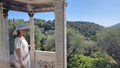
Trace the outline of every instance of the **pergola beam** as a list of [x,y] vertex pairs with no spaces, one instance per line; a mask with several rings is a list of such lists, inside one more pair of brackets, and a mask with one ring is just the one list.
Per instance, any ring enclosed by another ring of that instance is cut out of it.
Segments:
[[[36,7],[38,8],[34,9],[34,12],[38,13],[39,12],[50,12],[54,11],[54,7],[50,7],[40,8]],[[28,10],[24,10],[27,8],[25,7],[23,7],[11,5],[9,8],[12,8],[10,10],[20,11],[24,12],[28,12]],[[19,9],[18,10],[18,8],[19,8]]]
[[50,12],[54,11],[54,7],[50,7],[46,8],[39,8],[34,10],[36,13],[41,12]]
[[[9,0],[4,3],[8,5],[6,6],[10,9],[8,10],[20,11],[24,12],[28,12],[27,8],[26,10],[28,4],[32,6],[33,7],[33,11],[36,13],[37,12],[49,12],[54,11],[54,7],[53,9],[54,5],[54,0],[48,1],[50,2],[46,2],[40,3],[41,2],[35,3],[29,2],[25,3],[27,2],[22,2],[19,0]],[[41,0],[43,1],[45,0]],[[47,1],[48,0],[46,0],[46,1]]]

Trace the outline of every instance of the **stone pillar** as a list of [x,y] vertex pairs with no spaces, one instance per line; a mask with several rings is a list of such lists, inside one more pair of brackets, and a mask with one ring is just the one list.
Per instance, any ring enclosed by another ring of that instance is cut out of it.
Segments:
[[60,0],[56,0],[55,3],[55,38],[56,52],[56,68],[67,68],[67,59],[66,44],[66,16],[65,18],[66,14],[65,11],[66,13],[66,5],[65,1]]
[[35,50],[34,37],[34,18],[33,17],[34,13],[33,12],[29,12],[30,22],[30,27],[31,25],[30,30],[30,46],[31,44],[30,51],[31,63],[31,68],[35,68],[35,57],[34,59],[35,55]]
[[3,49],[4,53],[4,61],[5,67],[3,68],[10,68],[10,55],[9,50],[10,52],[9,47],[9,30],[8,26],[9,28],[8,19],[8,9],[4,7],[3,12],[4,13],[3,16],[4,16],[3,23],[3,47],[4,51]]
[[3,68],[4,68],[3,65],[4,61],[3,63],[3,28],[2,24],[3,18],[3,5],[4,4],[0,3],[0,67]]
[[1,44],[2,48],[2,55],[3,59],[2,57],[3,61],[2,64],[3,62],[3,68],[10,68],[10,61],[9,48],[9,37],[8,24],[8,10],[5,6],[4,4],[4,8],[2,3],[1,7],[2,6],[1,12],[2,11],[1,15],[1,19],[0,23],[1,27],[1,37],[2,35],[0,42],[1,40],[2,46]]

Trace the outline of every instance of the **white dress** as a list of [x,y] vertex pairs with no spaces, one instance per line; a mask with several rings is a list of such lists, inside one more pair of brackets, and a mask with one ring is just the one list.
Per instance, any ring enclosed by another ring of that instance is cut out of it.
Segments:
[[20,52],[23,59],[25,63],[25,68],[30,68],[30,58],[29,53],[28,44],[26,40],[25,41],[24,37],[16,37],[14,42],[15,46],[14,50],[15,60],[15,64],[16,68],[20,68],[20,62],[17,56],[15,50],[16,52],[16,49],[20,48]]

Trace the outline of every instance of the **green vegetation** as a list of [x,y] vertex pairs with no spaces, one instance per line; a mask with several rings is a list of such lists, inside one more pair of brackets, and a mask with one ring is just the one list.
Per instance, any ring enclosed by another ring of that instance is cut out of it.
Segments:
[[[104,28],[104,27],[97,24],[95,24],[92,22],[74,21],[67,21],[67,56],[68,68],[119,68],[120,64],[120,28]],[[55,26],[54,21],[48,20],[50,21],[47,21],[39,19],[35,19],[35,40],[36,48],[37,50],[48,51],[55,51],[55,34],[54,29],[55,31]],[[15,28],[15,25],[19,23],[23,23],[27,25],[29,25],[29,21],[25,22],[23,21],[25,20],[21,20],[11,19],[13,20],[9,20],[9,24],[10,46],[10,54],[13,54],[14,42],[14,38],[15,38],[12,34]],[[30,37],[29,32],[28,30],[25,36],[28,42],[30,43]]]

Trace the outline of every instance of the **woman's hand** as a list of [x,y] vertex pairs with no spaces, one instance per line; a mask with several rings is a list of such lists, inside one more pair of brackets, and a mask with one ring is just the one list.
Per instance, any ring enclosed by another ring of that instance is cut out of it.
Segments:
[[20,66],[20,68],[25,68],[25,62],[23,61],[21,61]]

